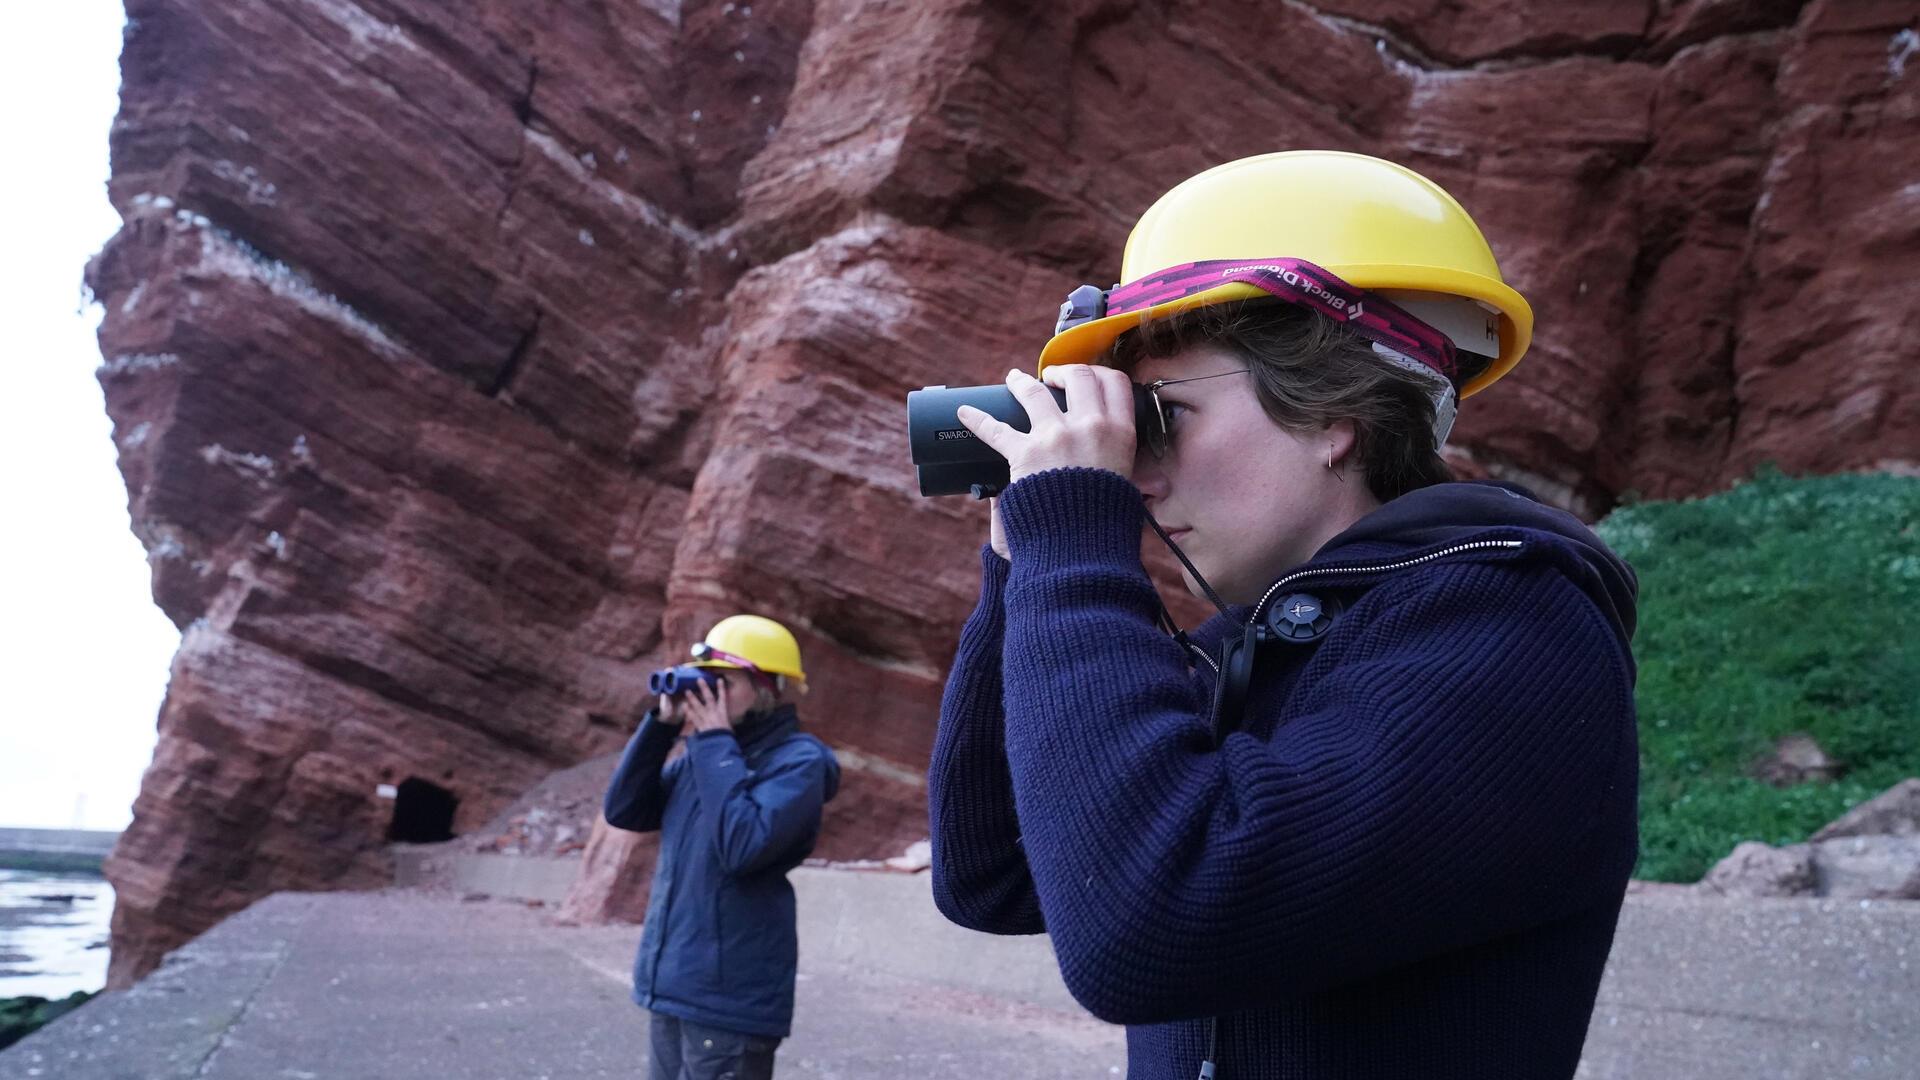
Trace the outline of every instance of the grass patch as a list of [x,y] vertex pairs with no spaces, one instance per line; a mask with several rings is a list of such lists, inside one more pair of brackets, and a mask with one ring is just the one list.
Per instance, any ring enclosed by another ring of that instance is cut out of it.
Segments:
[[[1633,648],[1640,666],[1637,690],[1641,761],[1641,858],[1635,876],[1660,881],[1695,881],[1742,840],[1796,843],[1859,802],[1920,771],[1920,480],[1884,475],[1792,478],[1768,471],[1726,493],[1688,502],[1634,504],[1612,513],[1597,530],[1640,574],[1640,622]],[[1806,732],[1850,770],[1837,782],[1776,789],[1747,776],[1752,762],[1793,732]]]

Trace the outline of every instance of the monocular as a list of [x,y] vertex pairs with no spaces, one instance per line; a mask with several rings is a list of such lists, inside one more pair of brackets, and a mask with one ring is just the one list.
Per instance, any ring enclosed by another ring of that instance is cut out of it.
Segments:
[[[960,387],[932,386],[909,392],[907,402],[911,451],[922,496],[971,494],[976,498],[994,497],[1010,482],[1008,461],[961,424],[956,414],[961,405],[970,405],[1024,433],[1031,431],[1031,420],[1021,404],[1004,384]],[[1135,423],[1143,436],[1157,420],[1149,389],[1136,383],[1134,387]],[[1067,409],[1064,389],[1047,387],[1062,410]]]

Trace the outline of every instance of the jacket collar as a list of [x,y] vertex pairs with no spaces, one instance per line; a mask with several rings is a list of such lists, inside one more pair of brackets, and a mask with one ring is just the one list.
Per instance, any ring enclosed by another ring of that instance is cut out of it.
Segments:
[[735,736],[744,751],[749,752],[777,742],[796,731],[798,727],[797,709],[791,704],[783,704],[768,712],[747,714],[734,729]]

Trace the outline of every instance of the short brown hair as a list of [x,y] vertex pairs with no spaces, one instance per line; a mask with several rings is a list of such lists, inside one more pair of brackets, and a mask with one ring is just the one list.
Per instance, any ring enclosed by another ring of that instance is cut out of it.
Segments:
[[1428,387],[1419,377],[1380,358],[1368,340],[1312,311],[1275,299],[1264,297],[1199,307],[1168,317],[1150,320],[1122,335],[1111,348],[1105,362],[1129,373],[1144,360],[1168,357],[1193,346],[1215,345],[1241,356],[1253,373],[1256,393],[1265,413],[1280,427],[1300,433],[1344,420],[1354,423],[1356,435],[1355,449],[1371,492],[1383,502],[1416,489],[1454,479],[1435,442],[1435,411]]

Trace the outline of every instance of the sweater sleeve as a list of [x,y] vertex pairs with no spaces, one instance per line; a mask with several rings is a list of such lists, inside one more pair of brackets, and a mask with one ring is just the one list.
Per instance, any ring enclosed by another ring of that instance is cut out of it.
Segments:
[[1631,696],[1618,642],[1582,592],[1542,562],[1438,564],[1386,580],[1317,648],[1267,738],[1236,732],[1215,749],[1208,738],[1208,702],[1183,674],[1178,650],[1153,626],[1154,592],[1139,562],[1140,494],[1119,475],[1090,470],[1054,470],[1010,487],[1001,506],[1014,559],[1006,597],[1006,750],[1031,873],[1067,986],[1094,1015],[1118,1023],[1147,1023],[1211,1015],[1312,992],[1569,915],[1599,901],[1631,868],[1631,836],[1601,852],[1587,845],[1620,752],[1631,752]]
[[1006,755],[1002,700],[1003,598],[1009,570],[1007,561],[983,547],[981,596],[963,631],[945,690],[928,778],[929,819],[932,845],[932,890],[937,907],[950,920],[967,928],[1002,934],[1027,934],[1043,932],[1039,903],[1023,849]]
[[662,764],[680,734],[681,726],[661,723],[650,708],[626,748],[611,780],[603,804],[603,813],[609,825],[630,831],[647,832],[659,829],[666,802],[684,766],[684,756],[663,769]]

